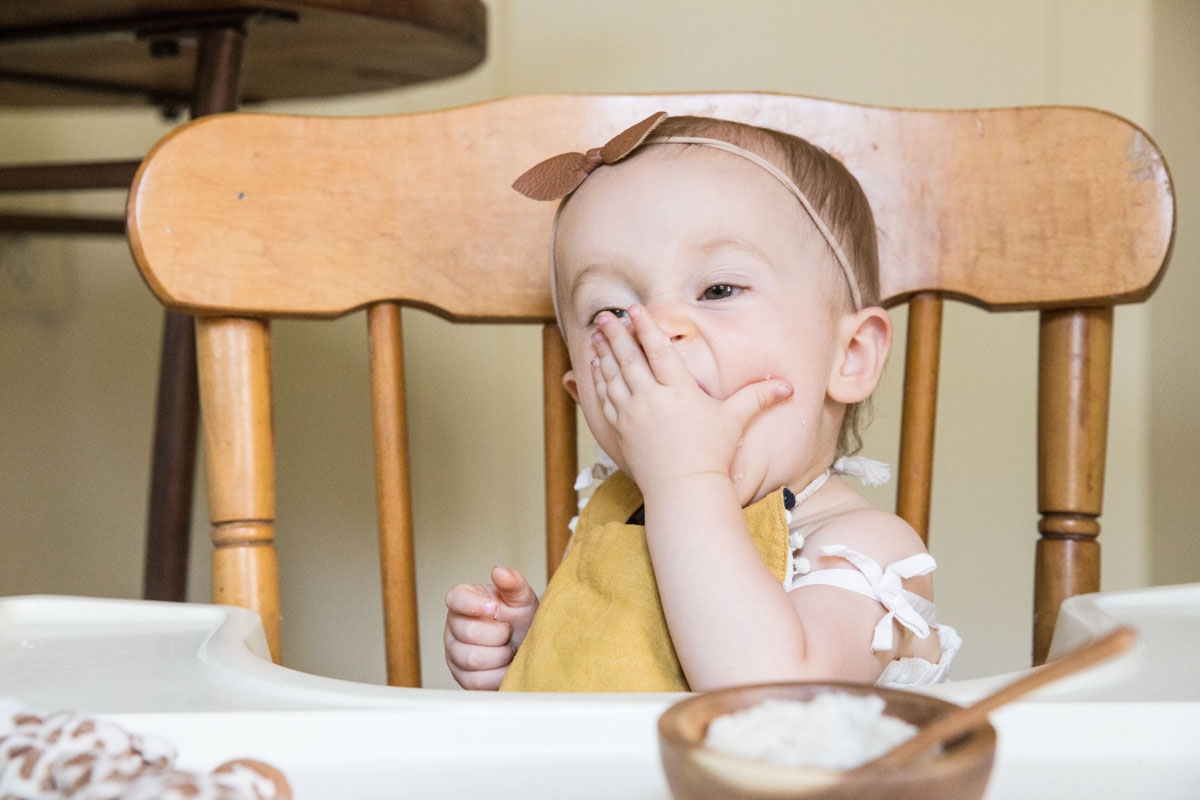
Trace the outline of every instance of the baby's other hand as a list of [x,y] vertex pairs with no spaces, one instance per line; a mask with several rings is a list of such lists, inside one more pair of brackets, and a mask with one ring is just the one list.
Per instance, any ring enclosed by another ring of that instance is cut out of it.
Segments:
[[528,630],[538,606],[538,598],[522,574],[514,569],[495,567],[491,573],[493,584],[460,584],[451,589],[445,598],[448,611],[444,635],[446,662],[455,680],[465,689],[482,690],[497,690],[506,671]]

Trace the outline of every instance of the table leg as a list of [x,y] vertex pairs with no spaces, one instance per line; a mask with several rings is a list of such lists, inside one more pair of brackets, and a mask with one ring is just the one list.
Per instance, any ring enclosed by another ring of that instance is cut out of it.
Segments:
[[194,324],[191,317],[166,312],[164,321],[158,386],[147,532],[143,591],[146,599],[185,601],[194,475],[198,410]]

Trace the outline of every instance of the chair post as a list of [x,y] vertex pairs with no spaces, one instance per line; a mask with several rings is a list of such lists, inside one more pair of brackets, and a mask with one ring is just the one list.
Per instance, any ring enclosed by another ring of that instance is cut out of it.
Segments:
[[277,664],[281,658],[278,572],[274,541],[275,479],[270,381],[270,341],[267,321],[244,318],[196,318],[197,361],[211,521],[213,525],[212,594],[213,603],[242,606],[260,614],[272,657]]
[[924,541],[928,543],[939,367],[943,301],[932,293],[922,293],[913,297],[909,305],[899,458],[897,501],[897,514],[914,528]]
[[[198,407],[194,325],[189,317],[167,311],[164,316],[151,474],[143,592],[146,599],[185,601],[186,589]],[[198,40],[191,114],[193,119],[210,114],[236,110],[240,93],[242,60],[245,35],[240,26],[201,29]],[[128,165],[108,163],[94,168],[106,168],[100,177],[121,173]]]
[[401,317],[401,305],[393,302],[380,302],[369,307],[367,313],[370,354],[377,498],[387,673],[388,685],[416,687],[421,685],[414,546],[413,537]]
[[1110,378],[1113,311],[1111,307],[1042,311],[1040,322],[1038,404],[1038,506],[1040,515],[1035,580],[1033,664],[1045,662],[1061,601],[1073,595],[1100,590],[1099,516],[1102,510]]
[[577,466],[577,426],[574,402],[562,384],[562,377],[570,368],[569,357],[557,324],[546,324],[542,331],[543,353],[543,374],[546,550],[547,580],[551,577],[562,559],[569,536],[569,522],[577,511],[577,494],[574,488],[574,476]]

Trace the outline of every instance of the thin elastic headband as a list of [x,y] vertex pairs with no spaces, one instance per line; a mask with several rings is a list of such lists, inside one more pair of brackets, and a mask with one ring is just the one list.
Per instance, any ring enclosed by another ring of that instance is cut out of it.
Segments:
[[[799,202],[831,250],[847,282],[854,310],[862,310],[862,298],[857,279],[841,246],[822,218],[794,181],[775,165],[758,154],[722,139],[682,136],[652,136],[653,130],[667,118],[666,112],[658,112],[620,133],[601,148],[595,148],[584,153],[565,153],[543,161],[526,172],[513,184],[514,188],[529,197],[540,200],[560,199],[574,192],[591,173],[600,166],[616,164],[646,144],[688,144],[714,148],[736,155],[764,169],[785,187]],[[563,207],[561,203],[553,220],[550,241],[551,287],[556,316],[558,312],[555,260],[554,252],[558,221]]]
[[836,238],[799,187],[781,170],[769,161],[755,153],[725,141],[711,138],[679,136],[665,136],[647,139],[643,144],[692,144],[716,148],[743,158],[755,164],[765,170],[778,180],[800,203],[833,253],[847,281],[855,311],[861,310],[862,306],[861,294],[856,277],[844,252]]

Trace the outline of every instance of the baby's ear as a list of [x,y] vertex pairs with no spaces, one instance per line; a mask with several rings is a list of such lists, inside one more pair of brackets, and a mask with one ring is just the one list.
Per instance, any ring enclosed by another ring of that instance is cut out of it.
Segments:
[[578,387],[573,370],[568,370],[564,375],[562,381],[564,387],[577,404],[579,401]]
[[851,404],[867,399],[874,390],[880,378],[891,343],[892,325],[889,314],[882,308],[876,306],[866,308],[843,318],[838,328],[838,349],[829,381],[828,396],[838,403]]

